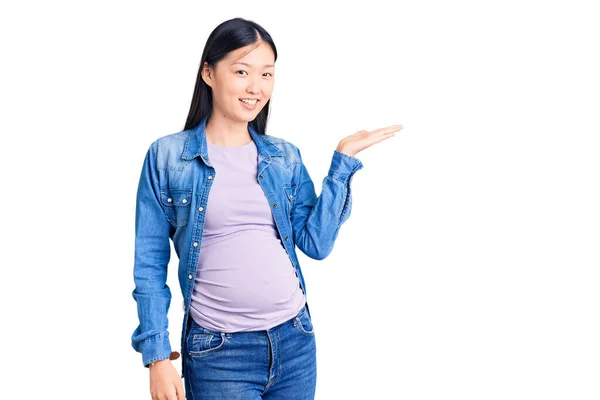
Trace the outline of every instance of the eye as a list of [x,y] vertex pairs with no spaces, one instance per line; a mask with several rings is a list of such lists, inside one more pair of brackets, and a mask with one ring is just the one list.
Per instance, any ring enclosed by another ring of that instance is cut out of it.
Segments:
[[236,73],[241,72],[247,73],[245,72],[247,71],[241,70],[237,71],[236,72]]
[[270,75],[272,78],[273,75],[272,74],[267,72],[268,73],[264,73]]

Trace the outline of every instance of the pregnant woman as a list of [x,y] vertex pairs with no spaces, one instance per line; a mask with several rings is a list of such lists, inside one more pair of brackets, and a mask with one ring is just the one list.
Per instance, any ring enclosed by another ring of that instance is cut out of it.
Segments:
[[[132,336],[133,349],[141,353],[144,366],[149,367],[151,399],[225,399],[229,400],[244,399],[314,399],[316,384],[316,353],[315,336],[306,296],[306,287],[295,249],[319,261],[330,254],[341,226],[350,216],[352,204],[350,185],[354,173],[363,167],[355,155],[360,151],[391,137],[403,127],[396,125],[371,131],[361,131],[343,138],[333,153],[330,167],[318,197],[297,147],[284,139],[266,134],[269,105],[275,78],[276,47],[270,35],[259,25],[246,19],[236,18],[220,23],[209,36],[203,51],[192,101],[184,130],[158,138],[149,147],[142,168],[136,200],[134,280],[139,323]],[[170,346],[167,315],[172,294],[166,283],[171,240],[179,259],[178,276],[184,307],[181,341],[182,375],[178,374],[171,361],[180,357]],[[307,118],[292,122],[303,127],[306,135],[318,135],[319,128]]]

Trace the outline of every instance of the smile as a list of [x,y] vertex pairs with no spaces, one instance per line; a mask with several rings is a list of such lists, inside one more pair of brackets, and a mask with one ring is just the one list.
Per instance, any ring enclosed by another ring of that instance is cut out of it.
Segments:
[[253,100],[251,99],[240,99],[240,101],[244,102],[246,104],[250,105],[254,105],[256,104],[258,100],[254,99]]

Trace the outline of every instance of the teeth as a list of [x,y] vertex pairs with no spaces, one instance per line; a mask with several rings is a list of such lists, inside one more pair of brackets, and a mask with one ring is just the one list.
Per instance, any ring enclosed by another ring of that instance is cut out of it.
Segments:
[[257,100],[241,99],[239,99],[243,102],[247,104],[252,105],[256,104]]

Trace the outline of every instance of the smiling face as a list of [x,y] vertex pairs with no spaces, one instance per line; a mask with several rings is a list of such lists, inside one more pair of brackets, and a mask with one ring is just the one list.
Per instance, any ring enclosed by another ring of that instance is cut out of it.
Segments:
[[212,88],[213,104],[213,113],[226,118],[233,122],[249,122],[255,119],[270,98],[273,90],[274,82],[274,54],[269,45],[262,41],[233,51],[217,63],[214,69],[209,67],[206,62],[203,68],[202,77],[205,83]]

